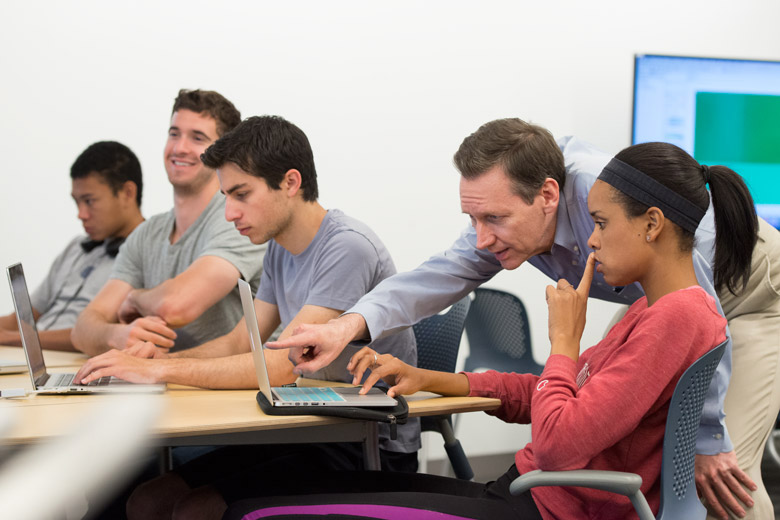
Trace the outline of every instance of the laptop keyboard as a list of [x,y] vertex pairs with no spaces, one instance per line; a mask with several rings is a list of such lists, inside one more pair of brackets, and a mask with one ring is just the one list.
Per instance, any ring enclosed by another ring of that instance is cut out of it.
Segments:
[[346,400],[330,387],[278,387],[273,389],[281,399],[287,401],[314,402],[342,402]]
[[[74,381],[75,373],[56,373],[51,375],[46,385],[48,387],[70,386],[74,386]],[[75,386],[83,386],[92,387],[108,385],[114,377],[106,376],[95,380],[85,385],[76,383]]]

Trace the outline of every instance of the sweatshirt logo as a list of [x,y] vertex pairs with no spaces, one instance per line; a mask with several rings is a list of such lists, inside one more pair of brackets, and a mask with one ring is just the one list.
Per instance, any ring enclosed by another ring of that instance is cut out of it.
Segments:
[[579,373],[576,379],[576,383],[579,389],[583,386],[589,376],[589,364],[586,362]]
[[548,380],[544,379],[546,380],[540,380],[537,385],[536,388],[537,391],[541,391],[548,383]]

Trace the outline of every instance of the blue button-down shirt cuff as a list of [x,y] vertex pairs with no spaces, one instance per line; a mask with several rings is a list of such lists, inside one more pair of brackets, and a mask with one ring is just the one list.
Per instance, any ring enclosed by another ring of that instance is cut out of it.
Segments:
[[696,446],[696,453],[702,455],[716,455],[720,453],[733,451],[733,445],[725,428],[720,425],[715,426],[701,425],[698,431]]

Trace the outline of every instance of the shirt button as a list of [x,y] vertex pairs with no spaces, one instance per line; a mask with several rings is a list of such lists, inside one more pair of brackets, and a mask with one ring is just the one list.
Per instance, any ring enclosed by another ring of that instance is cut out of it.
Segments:
[[718,433],[713,435],[713,438],[719,440],[723,438],[723,435]]
[[575,245],[573,249],[575,252],[579,252],[579,250],[578,246]]
[[576,260],[572,260],[571,264],[575,266],[578,265],[578,261]]

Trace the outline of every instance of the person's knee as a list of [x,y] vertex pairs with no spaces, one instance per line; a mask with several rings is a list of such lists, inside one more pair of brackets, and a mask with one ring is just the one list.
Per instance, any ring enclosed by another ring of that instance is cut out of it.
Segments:
[[192,490],[182,478],[174,473],[169,473],[139,485],[133,492],[129,498],[126,507],[127,516],[129,520],[154,519],[167,519],[171,518],[174,506],[179,499]]
[[211,486],[205,486],[191,491],[186,494],[177,501],[174,507],[172,516],[172,520],[209,520],[213,519],[217,520],[221,519],[227,508],[227,505],[220,493]]

